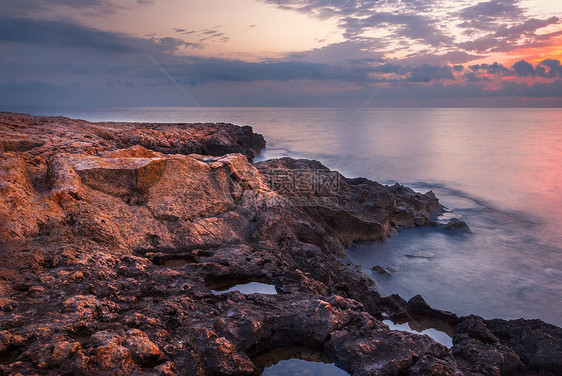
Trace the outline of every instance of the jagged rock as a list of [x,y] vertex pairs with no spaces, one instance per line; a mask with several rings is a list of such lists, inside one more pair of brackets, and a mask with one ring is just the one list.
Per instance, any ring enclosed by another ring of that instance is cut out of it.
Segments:
[[147,335],[140,330],[136,329],[132,329],[126,332],[126,343],[128,348],[132,351],[133,355],[141,366],[146,367],[154,366],[156,364],[160,363],[163,358],[163,354],[159,348],[149,339]]
[[270,187],[308,214],[314,222],[321,225],[329,235],[333,236],[340,245],[349,245],[355,241],[368,241],[384,239],[398,228],[435,224],[435,216],[440,209],[438,200],[433,193],[419,194],[408,188],[397,184],[390,188],[364,178],[349,179],[334,171],[330,170],[317,161],[281,158],[256,163],[256,166],[265,177]]
[[514,351],[525,365],[527,372],[532,372],[540,374],[553,375],[559,373],[562,368],[562,359],[559,355],[562,347],[562,329],[553,325],[545,323],[540,320],[526,320],[522,319],[509,321],[496,319],[494,320],[485,320],[485,324],[492,334],[498,338],[504,344]]
[[[355,375],[459,375],[525,372],[556,373],[561,330],[538,321],[511,321],[464,318],[432,308],[419,296],[407,302],[398,296],[381,298],[370,279],[349,269],[334,254],[352,241],[381,239],[403,227],[433,225],[440,206],[433,193],[420,194],[400,185],[387,187],[363,178],[348,179],[315,161],[283,159],[250,164],[250,160],[266,143],[249,128],[223,124],[169,124],[91,123],[78,120],[0,113],[0,374],[75,374],[252,375],[257,371],[253,357],[281,346],[304,346],[321,351],[340,367]],[[391,317],[416,316],[440,320],[457,327],[452,351],[421,335],[392,331],[381,322],[383,312]],[[215,296],[212,286],[238,281],[257,281],[275,285],[278,295],[245,294],[235,291]]]
[[456,218],[452,218],[444,227],[444,229],[450,231],[454,231],[466,234],[468,234],[472,233],[472,232],[467,224],[463,221]]
[[518,355],[507,346],[499,341],[486,326],[480,317],[470,316],[460,322],[455,328],[452,352],[460,366],[473,374],[492,375],[517,375],[523,373],[525,368]]

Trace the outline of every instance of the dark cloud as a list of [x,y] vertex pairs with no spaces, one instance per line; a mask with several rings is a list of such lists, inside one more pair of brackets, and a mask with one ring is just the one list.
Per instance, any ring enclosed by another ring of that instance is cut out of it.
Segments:
[[418,67],[412,68],[410,74],[405,81],[412,82],[427,82],[443,80],[454,80],[453,71],[452,67],[448,66],[438,66],[425,64]]
[[[337,55],[349,48],[363,46],[360,42],[350,42],[315,51],[308,56],[292,56],[293,61],[269,61],[257,63],[223,59],[205,59],[171,54],[182,47],[199,48],[198,44],[171,37],[144,39],[128,37],[115,33],[105,32],[66,22],[3,18],[0,24],[0,45],[11,46],[12,54],[10,61],[3,64],[4,71],[11,74],[0,74],[0,79],[12,79],[18,75],[13,72],[21,72],[20,76],[29,79],[32,75],[38,80],[44,75],[54,80],[64,76],[68,80],[89,80],[102,76],[108,87],[115,87],[118,82],[137,82],[137,86],[173,79],[181,84],[200,85],[216,82],[297,81],[337,81],[360,84],[379,82],[425,82],[452,79],[452,67],[426,64],[412,67],[395,64],[381,64],[381,59],[373,58],[368,54],[359,59],[322,63],[328,55]],[[225,38],[219,30],[207,30],[205,35]],[[40,62],[29,58],[33,56],[44,56]],[[318,57],[318,61],[314,61],[314,56]],[[392,77],[384,76],[391,73]]]
[[[116,33],[102,31],[69,22],[0,17],[0,48],[7,51],[0,62],[0,103],[89,105],[197,105],[186,93],[203,94],[207,105],[217,104],[212,94],[219,96],[229,104],[227,95],[222,90],[227,88],[240,106],[264,103],[256,93],[266,94],[271,102],[280,97],[279,90],[287,90],[283,95],[288,105],[300,97],[298,104],[313,103],[320,98],[328,98],[331,94],[323,93],[322,88],[310,95],[310,87],[330,87],[335,94],[329,99],[337,103],[338,95],[359,98],[375,87],[386,98],[454,98],[466,96],[521,96],[527,93],[536,97],[542,88],[550,96],[556,96],[557,91],[550,85],[536,86],[525,84],[503,86],[502,91],[488,91],[483,83],[497,76],[540,77],[543,82],[549,80],[559,84],[562,73],[561,61],[550,59],[534,65],[522,60],[509,68],[497,63],[474,65],[465,68],[462,64],[476,57],[461,51],[450,50],[442,55],[432,54],[430,49],[401,60],[389,60],[381,53],[371,51],[386,47],[386,40],[366,39],[350,40],[314,50],[288,55],[283,59],[255,62],[179,55],[178,51],[185,52],[185,48],[201,48],[197,39],[211,37],[218,41],[228,38],[218,27],[190,32],[179,28],[177,36],[192,35],[194,42],[172,37],[137,38]],[[245,90],[247,94],[238,96],[235,90]],[[530,25],[526,29],[531,33],[536,24]],[[294,90],[294,97],[288,95]]]
[[461,64],[469,62],[473,60],[481,58],[481,56],[477,55],[473,55],[469,54],[464,51],[450,51],[446,53],[442,54],[436,54],[425,51],[421,51],[421,52],[411,55],[405,58],[401,59],[401,63],[414,66],[418,65],[427,64],[439,65],[454,64]]
[[560,18],[555,16],[545,19],[529,18],[525,16],[525,10],[519,6],[520,0],[491,0],[493,1],[482,2],[464,9],[457,14],[464,21],[457,25],[465,29],[463,34],[474,38],[465,42],[457,43],[457,47],[461,48],[467,51],[490,52],[509,52],[518,48],[531,48],[548,43],[555,35],[554,33],[537,35],[536,30],[551,25],[560,23]]
[[473,72],[482,71],[486,72],[486,73],[495,75],[496,74],[508,75],[512,73],[512,71],[501,64],[495,62],[492,64],[488,64],[470,65],[468,68],[472,70]]
[[370,68],[366,67],[338,66],[317,63],[295,62],[276,62],[250,63],[241,61],[217,59],[196,59],[184,65],[179,61],[164,67],[180,82],[192,85],[197,85],[205,83],[222,81],[227,82],[247,82],[272,80],[277,81],[306,80],[338,80],[350,82],[364,82],[369,81]]
[[504,40],[499,39],[491,35],[484,37],[469,41],[456,44],[457,46],[467,51],[487,52],[491,52],[510,51],[513,45]]
[[358,41],[346,41],[332,44],[316,49],[288,54],[287,59],[291,60],[331,64],[343,64],[359,62],[363,63],[382,62],[384,54],[379,52],[373,52],[372,48],[382,48],[386,47],[388,42],[382,40],[370,39],[368,41],[364,40]]
[[388,63],[381,65],[374,68],[373,67],[373,72],[384,74],[388,74],[391,73],[400,75],[404,75],[408,73],[408,69],[406,67],[399,65]]
[[102,31],[67,22],[57,21],[51,21],[22,18],[0,18],[0,41],[63,48],[88,48],[118,52],[132,52],[138,50],[138,46],[135,45],[137,41],[133,39],[119,34]]
[[187,42],[182,39],[169,37],[163,37],[165,38],[156,39],[156,41],[159,45],[164,47],[167,50],[175,50],[181,47],[184,47],[194,49],[200,49],[203,47],[201,43]]
[[562,68],[561,63],[559,60],[551,59],[547,59],[540,62],[541,66],[547,67],[549,69],[547,73],[546,71],[544,75],[546,77],[558,77],[562,78]]
[[499,19],[516,19],[522,16],[523,10],[519,5],[519,0],[493,0],[485,2],[481,2],[475,5],[465,8],[458,13],[460,18],[472,21],[487,22]]
[[558,79],[548,83],[542,82],[536,82],[532,84],[511,82],[505,82],[500,90],[493,92],[494,95],[501,96],[526,97],[536,98],[553,97],[562,97],[562,80]]
[[464,77],[465,80],[469,82],[473,82],[490,81],[490,78],[485,76],[482,76],[478,74],[475,72],[469,72],[471,71],[464,73],[463,77]]
[[556,17],[551,17],[545,20],[535,19],[531,19],[527,20],[521,24],[515,25],[511,27],[502,26],[496,31],[494,35],[495,37],[506,38],[510,40],[514,40],[518,39],[522,36],[536,36],[535,32],[537,29],[551,25],[556,24],[560,22],[560,18]]
[[[2,0],[0,3],[0,14],[5,17],[7,16],[16,17],[28,17],[31,15],[36,15],[51,11],[52,12],[55,8],[66,7],[91,11],[99,13],[110,13],[122,7],[115,2],[104,0],[24,0]],[[138,4],[142,5],[150,3],[149,1],[136,0]]]
[[344,19],[344,23],[346,31],[345,36],[352,38],[362,34],[365,30],[383,26],[396,27],[395,32],[398,36],[408,38],[414,40],[420,40],[430,45],[435,46],[451,43],[453,38],[442,33],[436,26],[436,21],[426,16],[414,14],[377,13],[365,18],[357,18],[349,17]]
[[535,67],[531,64],[523,60],[516,62],[512,67],[516,75],[521,76],[519,77],[535,76],[536,72]]
[[474,75],[481,72],[491,75],[506,76],[529,77],[536,77],[551,78],[562,77],[562,67],[559,60],[552,59],[542,60],[539,64],[534,65],[524,60],[521,60],[515,63],[510,69],[496,62],[492,64],[488,64],[472,65],[468,67],[472,72],[470,79],[475,80],[477,76]]
[[549,78],[562,77],[562,67],[559,60],[552,59],[548,59],[540,62],[538,65],[534,66],[524,60],[519,61],[515,63],[512,67],[515,75],[522,77],[533,77],[537,76],[545,78]]
[[389,0],[366,0],[362,1],[338,0],[261,0],[267,3],[275,5],[282,9],[288,9],[313,15],[322,18],[335,18],[339,20],[340,25],[344,30],[344,36],[350,40],[361,38],[364,32],[381,27],[393,32],[397,38],[406,38],[426,43],[432,46],[438,46],[451,43],[454,39],[437,27],[438,21],[429,11],[435,6],[436,1],[413,0],[409,1]]
[[509,27],[501,27],[495,32],[479,38],[465,42],[458,43],[457,46],[467,51],[490,52],[509,52],[519,48],[530,48],[537,47],[549,44],[552,38],[562,35],[562,32],[556,32],[538,35],[534,32],[539,28],[550,25],[559,23],[560,19],[556,17],[552,17],[546,20],[531,19],[522,24]]

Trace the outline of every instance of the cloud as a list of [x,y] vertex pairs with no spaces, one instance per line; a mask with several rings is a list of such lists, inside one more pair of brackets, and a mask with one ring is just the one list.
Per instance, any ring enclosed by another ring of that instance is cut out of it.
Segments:
[[531,64],[523,60],[516,62],[512,67],[516,75],[521,76],[519,77],[535,76],[536,72],[535,67]]
[[457,25],[464,29],[463,35],[473,38],[456,44],[456,46],[467,51],[490,52],[509,52],[521,48],[529,48],[547,44],[554,37],[559,33],[537,35],[536,31],[541,28],[560,23],[560,18],[555,16],[544,19],[530,18],[525,15],[525,10],[519,6],[519,0],[494,0],[481,3],[463,9],[456,14],[464,21]]
[[346,31],[344,35],[350,38],[360,36],[365,30],[375,28],[381,26],[395,26],[394,32],[397,36],[408,38],[414,40],[421,40],[432,46],[437,46],[451,43],[453,38],[444,34],[435,25],[437,21],[429,17],[415,14],[376,13],[365,18],[357,18],[351,17],[344,19],[344,23]]
[[371,40],[349,41],[335,43],[319,48],[306,51],[302,51],[288,54],[285,58],[294,61],[312,62],[328,64],[355,63],[378,62],[382,62],[384,53],[378,52],[372,52],[373,48],[381,48],[385,47],[387,42],[380,40]]
[[492,63],[494,64],[488,64],[470,65],[469,68],[470,69],[474,72],[480,71],[484,71],[489,74],[495,75],[497,74],[508,75],[512,73],[512,71],[503,65],[496,62]]
[[551,25],[560,23],[560,18],[556,17],[552,17],[542,20],[533,18],[527,20],[521,24],[515,25],[511,27],[508,27],[504,25],[500,26],[498,30],[495,32],[494,36],[501,38],[506,38],[510,40],[515,40],[519,39],[522,35],[529,36],[536,36],[535,32],[537,29]]
[[559,60],[551,59],[547,59],[540,62],[541,66],[547,67],[549,68],[548,72],[545,72],[544,76],[547,77],[561,77],[562,79],[562,68],[561,63]]
[[460,18],[469,21],[463,26],[470,27],[475,27],[481,29],[489,28],[492,24],[500,20],[515,20],[520,19],[523,15],[523,9],[519,5],[519,0],[493,0],[485,2],[481,2],[475,5],[467,7],[457,13]]
[[341,28],[344,29],[344,37],[348,40],[359,40],[365,38],[364,33],[370,30],[375,31],[381,27],[398,37],[425,43],[432,46],[437,46],[449,44],[453,41],[453,37],[445,33],[438,26],[438,19],[432,14],[431,10],[440,1],[432,1],[414,0],[406,2],[395,0],[367,0],[359,2],[347,0],[261,0],[266,3],[272,4],[282,9],[291,10],[309,14],[321,18],[333,18],[338,20]]
[[371,77],[371,73],[377,72],[377,69],[365,64],[359,65],[350,64],[346,65],[336,65],[293,61],[252,63],[234,60],[190,58],[190,63],[183,63],[180,59],[164,67],[180,82],[191,85],[198,85],[210,82],[246,82],[269,81],[295,81],[299,80],[322,81],[338,81],[356,83],[374,82],[378,79]]
[[489,75],[527,77],[536,77],[551,78],[562,77],[562,67],[559,60],[551,59],[542,60],[538,65],[533,65],[525,60],[521,60],[515,63],[510,69],[501,64],[495,62],[492,64],[486,64],[472,65],[468,67],[472,72],[470,76],[473,81],[477,79],[476,73],[483,72]]
[[558,79],[548,83],[540,82],[536,82],[531,84],[511,82],[505,82],[502,88],[492,93],[498,96],[528,97],[534,98],[553,97],[562,97],[562,80]]
[[[534,10],[524,8],[521,4],[522,0],[489,0],[462,7],[467,1],[454,3],[446,0],[364,0],[360,1],[342,0],[261,0],[262,2],[273,5],[281,9],[299,12],[323,19],[329,18],[337,22],[347,42],[354,41],[370,42],[378,46],[368,50],[378,54],[376,58],[408,54],[404,62],[411,65],[452,63],[459,64],[468,62],[478,53],[508,52],[523,48],[531,48],[547,45],[556,37],[562,35],[562,31],[545,34],[536,34],[537,30],[550,25],[559,24],[561,20],[556,15],[545,19],[532,18],[528,14]],[[442,51],[446,51],[450,58],[446,60]],[[461,36],[458,32],[458,27],[464,29]],[[426,51],[420,51],[420,46],[424,47]]]
[[454,80],[453,71],[452,67],[448,66],[438,66],[426,64],[412,69],[410,74],[405,81],[410,82],[429,82],[439,80]]
[[25,18],[8,18],[2,17],[0,20],[0,41],[5,42],[10,42],[22,44],[32,44],[47,47],[70,48],[90,48],[94,49],[118,52],[132,52],[139,49],[135,44],[136,40],[123,35],[98,30],[73,23],[60,21],[50,21]]
[[533,77],[537,76],[541,77],[548,78],[562,77],[562,68],[561,64],[559,60],[552,59],[548,59],[542,61],[535,66],[523,60],[516,62],[512,67],[514,72],[517,76],[524,77]]
[[425,50],[407,57],[400,60],[402,64],[411,65],[413,66],[425,64],[441,65],[452,64],[461,64],[466,63],[473,60],[482,58],[482,56],[469,54],[464,51],[460,51],[450,51],[443,54],[439,54],[429,53]]
[[[40,104],[189,105],[198,104],[184,93],[203,93],[207,105],[217,105],[212,93],[221,98],[221,104],[228,105],[228,98],[220,89],[229,87],[238,104],[275,103],[275,98],[284,98],[285,104],[296,104],[290,101],[300,97],[298,104],[318,104],[319,97],[336,102],[338,98],[359,99],[374,89],[384,98],[455,98],[464,96],[529,95],[538,96],[542,88],[550,96],[558,93],[552,85],[535,86],[516,82],[493,92],[486,88],[488,81],[498,78],[518,79],[525,82],[530,77],[559,84],[562,73],[561,61],[550,59],[534,65],[525,61],[518,62],[510,68],[500,64],[460,65],[476,57],[461,51],[450,50],[440,55],[422,51],[405,59],[388,59],[370,44],[372,39],[349,40],[313,50],[290,54],[283,58],[254,62],[228,59],[195,57],[182,55],[190,48],[200,48],[198,38],[213,37],[219,40],[225,37],[218,27],[195,31],[186,35],[187,29],[180,29],[172,35],[181,37],[141,38],[89,28],[72,22],[0,17],[0,49],[9,50],[0,62],[0,103]],[[246,95],[236,96],[236,88],[246,91]],[[194,41],[182,40],[183,35],[193,36]],[[269,97],[262,100],[256,93]],[[289,94],[292,89],[295,95],[292,100]]]
[[[0,14],[5,17],[9,16],[14,17],[29,17],[31,14],[36,15],[42,14],[65,8],[71,8],[91,11],[103,14],[113,12],[127,5],[122,2],[119,5],[114,2],[106,0],[24,0],[3,0],[0,3]],[[144,5],[151,2],[139,0],[129,0],[134,4]]]

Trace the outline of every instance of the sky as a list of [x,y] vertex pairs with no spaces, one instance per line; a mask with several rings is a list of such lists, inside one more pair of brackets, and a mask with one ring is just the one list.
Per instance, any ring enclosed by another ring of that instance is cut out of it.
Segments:
[[0,106],[245,106],[366,107],[389,106],[487,107],[562,107],[562,0],[358,0],[25,0],[0,0]]

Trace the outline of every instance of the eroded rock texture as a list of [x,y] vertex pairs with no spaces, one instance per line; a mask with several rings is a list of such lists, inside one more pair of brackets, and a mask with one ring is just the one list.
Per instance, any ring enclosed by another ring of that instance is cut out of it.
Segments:
[[[403,186],[386,187],[366,179],[347,179],[314,161],[284,159],[262,162],[254,166],[249,162],[266,143],[249,128],[224,124],[150,124],[94,123],[63,118],[46,118],[4,113],[0,115],[0,369],[0,374],[58,374],[252,375],[259,371],[251,358],[272,349],[297,345],[320,350],[341,368],[354,375],[483,375],[556,374],[560,368],[561,330],[539,321],[484,320],[474,316],[464,318],[432,309],[418,296],[407,302],[397,296],[382,299],[369,279],[351,270],[338,260],[338,250],[356,240],[381,240],[399,228],[433,224],[440,205],[432,192],[420,195]],[[396,318],[411,317],[437,319],[454,328],[454,347],[450,350],[425,336],[389,330],[381,321],[383,313]],[[274,284],[278,295],[228,293],[217,296],[210,288],[222,283],[253,280]]]

